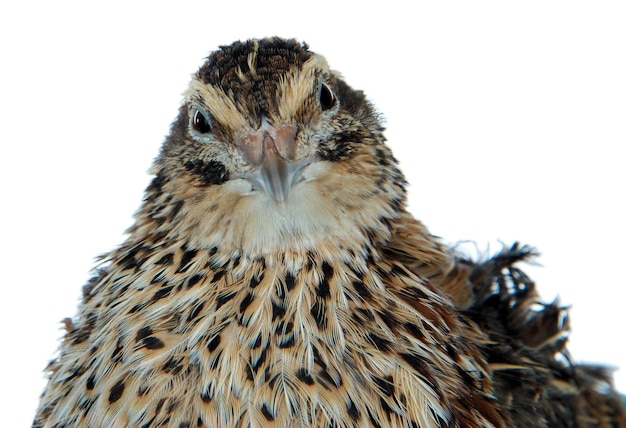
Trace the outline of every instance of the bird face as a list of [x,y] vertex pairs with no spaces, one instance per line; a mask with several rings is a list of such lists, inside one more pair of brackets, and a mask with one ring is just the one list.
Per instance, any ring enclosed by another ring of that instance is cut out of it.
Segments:
[[312,247],[323,237],[347,238],[370,233],[369,229],[382,227],[385,218],[395,215],[404,199],[404,180],[389,149],[385,145],[381,127],[376,114],[361,92],[352,90],[337,74],[330,70],[324,58],[308,50],[307,46],[290,40],[266,39],[238,42],[213,53],[193,77],[178,117],[155,165],[157,185],[148,200],[163,200],[163,194],[171,197],[165,205],[179,204],[174,224],[178,233],[184,233],[204,246],[228,242],[237,248],[273,251],[277,248]]

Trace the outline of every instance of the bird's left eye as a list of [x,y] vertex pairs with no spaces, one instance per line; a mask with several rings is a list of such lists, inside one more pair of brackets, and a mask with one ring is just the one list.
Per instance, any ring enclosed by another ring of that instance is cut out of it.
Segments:
[[319,93],[319,101],[320,105],[323,110],[328,110],[332,108],[336,105],[337,101],[336,97],[334,93],[326,83],[322,82],[320,86]]
[[196,110],[194,114],[192,119],[191,124],[194,130],[201,134],[206,134],[211,132],[211,126],[209,118],[205,114],[199,110]]

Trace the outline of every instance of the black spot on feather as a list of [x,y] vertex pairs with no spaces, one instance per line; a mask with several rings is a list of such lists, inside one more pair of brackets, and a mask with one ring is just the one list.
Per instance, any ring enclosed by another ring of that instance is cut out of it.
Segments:
[[359,410],[351,399],[348,400],[347,407],[348,415],[350,416],[352,420],[357,421],[361,418],[361,414]]
[[393,382],[393,376],[387,376],[383,378],[377,376],[373,376],[373,379],[383,393],[388,396],[393,396],[395,389]]
[[124,391],[125,385],[123,380],[120,380],[111,388],[108,400],[111,403],[113,403],[120,399]]
[[285,277],[285,284],[287,288],[288,291],[292,290],[295,285],[295,276],[289,272],[288,272]]
[[191,321],[196,318],[204,306],[204,302],[200,302],[192,311],[189,315],[187,319],[187,321]]
[[308,385],[312,385],[316,382],[314,380],[305,368],[301,368],[296,371],[296,377],[304,383]]
[[248,293],[241,302],[239,310],[240,313],[243,313],[254,300],[254,294],[250,293]]
[[249,286],[251,288],[255,288],[261,281],[263,278],[264,274],[263,272],[257,276],[255,275],[251,278]]
[[86,384],[86,389],[89,390],[93,390],[95,386],[95,377],[92,373],[88,378]]
[[225,166],[221,163],[213,160],[206,162],[200,159],[195,159],[185,162],[184,166],[188,171],[199,178],[206,185],[216,185],[224,183],[228,178],[228,174]]
[[324,330],[327,324],[326,311],[326,304],[322,301],[318,300],[311,308],[310,312],[314,318],[317,325],[320,330]]
[[283,318],[286,312],[286,309],[284,304],[280,303],[275,303],[277,302],[272,301],[272,321],[274,321],[278,318]]
[[177,375],[183,368],[183,364],[182,366],[181,362],[184,358],[178,358],[170,357],[166,362],[163,367],[163,371],[172,375]]
[[256,373],[257,373],[259,369],[265,361],[267,356],[267,352],[268,350],[266,346],[261,352],[258,358],[251,365],[252,370]]
[[173,263],[173,259],[174,257],[173,253],[168,253],[155,262],[156,265],[170,265]]
[[389,352],[391,349],[391,343],[390,341],[370,332],[368,335],[371,342],[375,345],[378,350],[385,352]]
[[212,280],[211,278],[211,283],[216,283],[226,274],[226,270],[217,270],[219,271],[215,271]]
[[204,276],[204,274],[200,273],[198,273],[189,278],[188,282],[187,283],[187,288],[191,288],[199,282]]
[[237,294],[234,290],[233,292],[222,294],[217,297],[216,306],[216,310],[223,306],[226,303],[236,296]]
[[332,278],[334,274],[334,270],[332,266],[325,261],[322,264],[322,268],[323,278],[319,281],[318,286],[316,290],[318,297],[325,299],[330,296],[330,287],[329,282]]
[[163,287],[156,291],[152,299],[154,301],[159,300],[168,296],[173,288],[175,288],[173,286],[169,286],[167,287]]
[[220,343],[221,339],[220,335],[218,334],[211,339],[207,345],[208,350],[211,352],[215,351],[215,350]]
[[143,343],[146,348],[151,350],[164,348],[165,344],[160,339],[154,336],[150,336],[143,339]]
[[189,268],[190,262],[194,259],[197,254],[197,250],[193,249],[190,249],[185,251],[181,260],[179,267],[176,272],[177,273],[185,272]]
[[135,340],[137,342],[149,336],[153,333],[152,329],[148,326],[147,326],[145,327],[144,327],[139,330],[138,331],[136,335]]
[[267,405],[265,404],[263,404],[261,410],[262,413],[266,419],[267,420],[271,422],[272,421],[274,421],[275,417],[270,411]]
[[352,284],[355,290],[363,300],[365,300],[371,297],[371,293],[370,292],[366,286],[362,281],[353,281]]

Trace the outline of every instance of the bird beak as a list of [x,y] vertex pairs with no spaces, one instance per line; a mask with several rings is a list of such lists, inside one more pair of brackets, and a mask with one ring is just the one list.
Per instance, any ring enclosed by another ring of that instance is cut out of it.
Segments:
[[295,139],[297,132],[297,125],[286,124],[276,128],[270,125],[267,119],[263,119],[262,125],[258,130],[239,134],[236,138],[236,144],[242,155],[249,164],[253,166],[252,170],[240,176],[250,181],[254,188],[264,190],[275,202],[284,203],[287,199],[291,188],[300,178],[302,169],[307,163],[295,161]]

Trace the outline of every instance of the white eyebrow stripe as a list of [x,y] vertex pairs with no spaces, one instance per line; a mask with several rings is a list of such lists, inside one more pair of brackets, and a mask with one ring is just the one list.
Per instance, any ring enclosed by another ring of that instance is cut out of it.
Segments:
[[237,107],[235,101],[221,89],[208,84],[203,83],[194,78],[185,94],[186,99],[198,102],[206,107],[209,111],[212,117],[220,123],[235,132],[244,128],[249,124],[246,119]]
[[317,85],[317,76],[322,72],[328,71],[328,66],[325,59],[319,55],[314,55],[309,59],[300,68],[289,74],[279,82],[279,86],[281,94],[281,98],[279,102],[279,108],[278,115],[281,120],[288,121],[293,118]]

